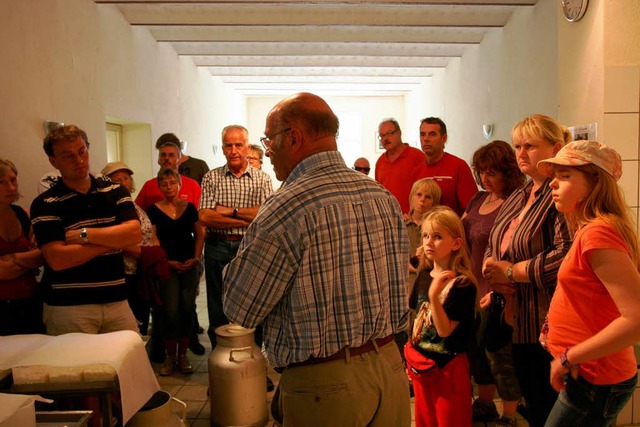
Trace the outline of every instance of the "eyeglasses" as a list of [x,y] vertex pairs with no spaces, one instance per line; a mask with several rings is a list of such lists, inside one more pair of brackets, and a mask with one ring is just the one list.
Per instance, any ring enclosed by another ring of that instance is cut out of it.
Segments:
[[286,128],[269,136],[264,136],[260,138],[260,141],[264,148],[268,150],[270,149],[272,143],[272,139],[276,136],[284,133],[291,130],[293,128]]
[[386,133],[378,135],[378,140],[382,140],[383,138],[388,137],[398,132],[397,128],[396,130],[390,131]]
[[364,167],[354,166],[353,169],[359,172],[364,172],[362,173],[368,174],[370,172],[370,168],[368,167]]

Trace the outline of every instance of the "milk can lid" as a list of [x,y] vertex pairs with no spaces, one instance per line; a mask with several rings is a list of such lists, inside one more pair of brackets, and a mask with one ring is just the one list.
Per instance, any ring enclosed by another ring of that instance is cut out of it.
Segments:
[[222,337],[238,337],[247,335],[252,334],[255,330],[254,328],[248,329],[236,324],[228,324],[219,327],[215,329],[215,334]]

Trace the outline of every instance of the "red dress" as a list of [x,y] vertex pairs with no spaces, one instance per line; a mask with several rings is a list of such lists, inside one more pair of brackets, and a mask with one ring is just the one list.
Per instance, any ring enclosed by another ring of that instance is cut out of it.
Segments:
[[[31,270],[16,278],[8,280],[0,280],[0,300],[4,301],[29,298],[35,297],[37,293],[37,285],[35,277]],[[0,238],[0,256],[18,252],[27,252],[30,248],[29,242],[26,237],[22,234],[15,242],[8,242]]]

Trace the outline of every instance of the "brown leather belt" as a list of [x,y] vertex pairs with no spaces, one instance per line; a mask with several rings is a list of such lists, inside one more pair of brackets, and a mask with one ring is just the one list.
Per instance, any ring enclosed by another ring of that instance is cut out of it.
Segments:
[[[348,350],[349,357],[352,357],[371,352],[393,341],[395,336],[390,335],[382,338],[375,339],[375,346],[373,340],[369,340],[361,346],[357,347],[345,347],[333,355],[323,358],[312,357],[304,361],[289,364],[286,368],[291,368],[312,365],[325,363],[340,360],[345,360],[347,357],[347,348]],[[284,367],[279,369],[284,370]]]
[[219,234],[209,233],[206,239],[212,242],[223,241],[238,241],[242,240],[243,236],[239,235],[229,235]]

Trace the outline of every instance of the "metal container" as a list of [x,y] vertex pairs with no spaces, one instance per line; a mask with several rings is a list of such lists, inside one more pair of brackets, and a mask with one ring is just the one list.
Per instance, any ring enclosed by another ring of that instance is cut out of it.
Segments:
[[240,326],[230,324],[216,328],[217,344],[211,353],[208,360],[209,383],[211,412],[210,418],[211,426],[264,426],[268,421],[266,381],[266,362],[254,340],[254,329],[247,329]]
[[[186,426],[187,404],[173,397],[167,391],[159,390],[148,401],[129,421],[125,427],[182,427]],[[171,402],[172,400],[181,405],[182,413],[180,418],[171,410]]]

